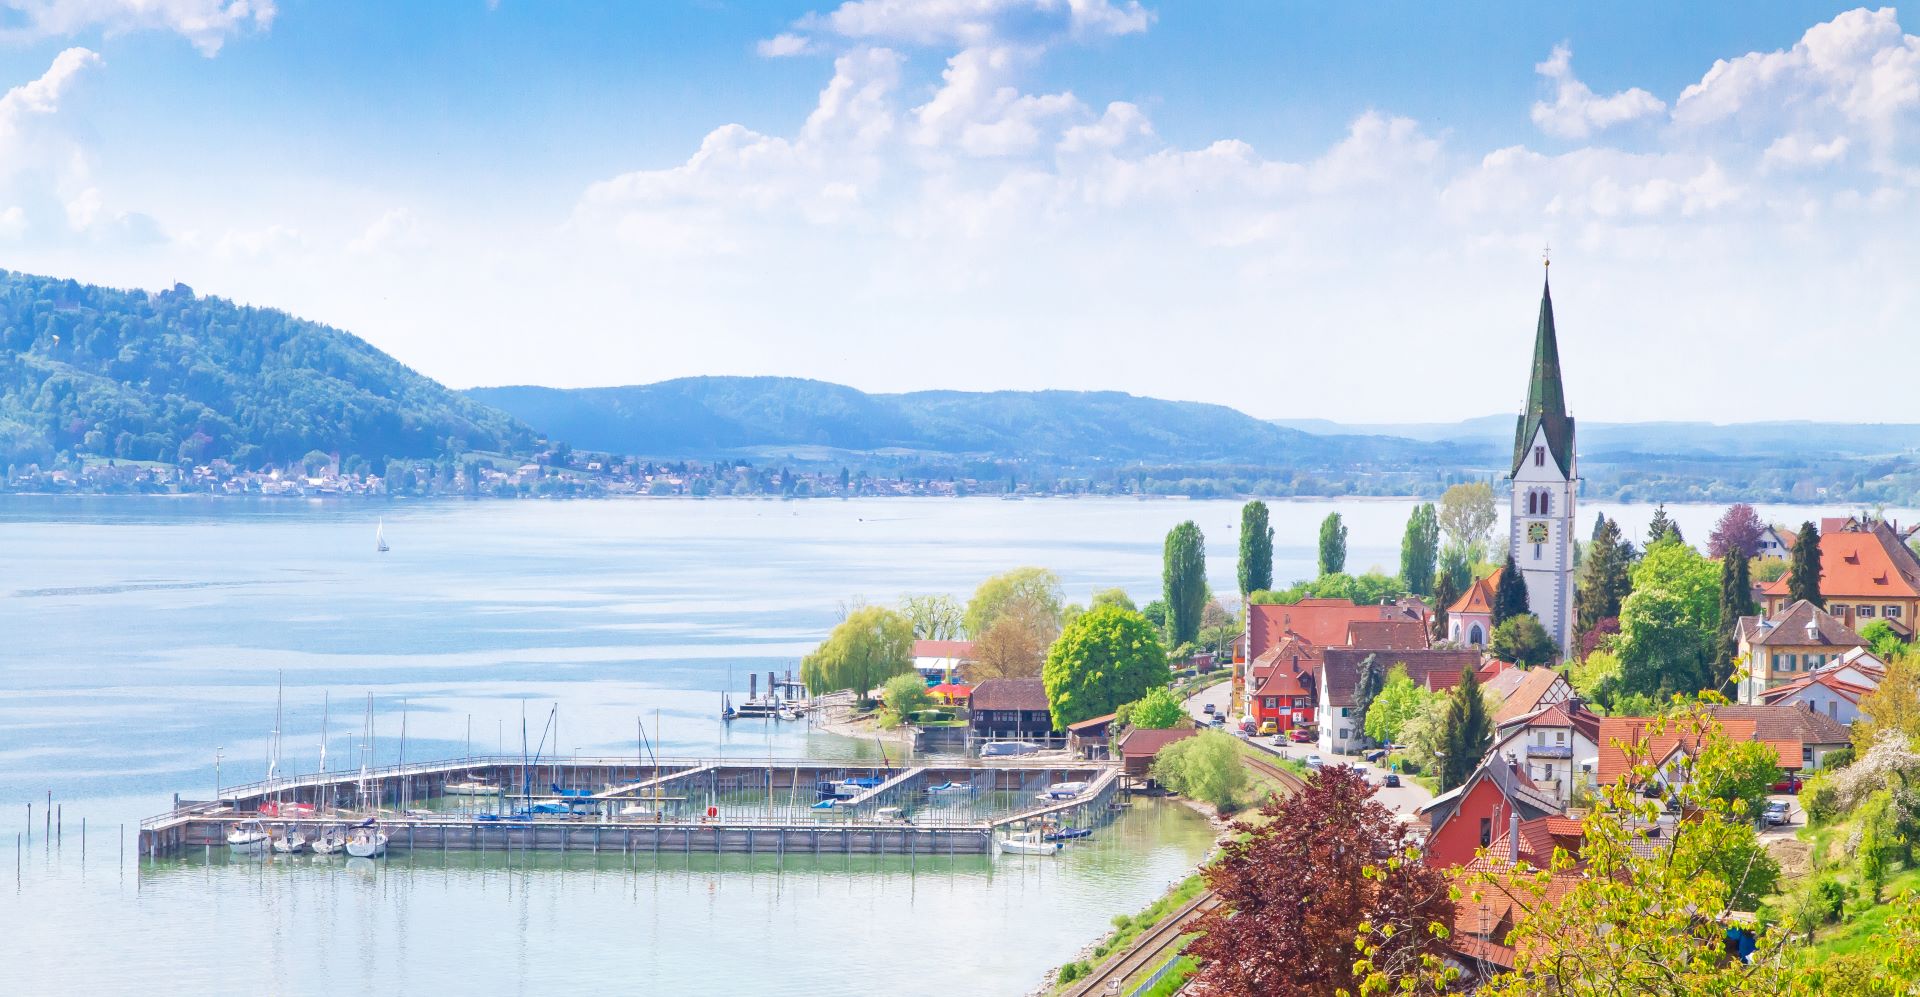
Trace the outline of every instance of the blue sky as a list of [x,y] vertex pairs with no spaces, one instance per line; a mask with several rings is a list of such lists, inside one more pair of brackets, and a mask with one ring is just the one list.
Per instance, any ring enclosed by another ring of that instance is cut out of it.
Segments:
[[1768,387],[1780,362],[1816,354],[1851,366],[1912,354],[1920,209],[1920,44],[1893,9],[1777,4],[1302,4],[1104,0],[857,0],[839,4],[707,2],[395,4],[329,0],[0,0],[0,266],[122,285],[189,285],[344,326],[447,384],[628,384],[694,374],[792,374],[870,389],[1100,388],[1226,402],[1255,414],[1356,420],[1449,419],[1510,409],[1521,400],[1544,242],[1554,244],[1556,301],[1574,411],[1595,419],[1918,419],[1903,390]]

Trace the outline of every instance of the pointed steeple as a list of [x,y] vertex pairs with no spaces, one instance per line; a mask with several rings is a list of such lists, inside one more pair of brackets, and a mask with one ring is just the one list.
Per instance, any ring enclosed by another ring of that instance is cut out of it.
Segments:
[[1544,426],[1548,450],[1562,473],[1571,476],[1572,470],[1574,423],[1566,414],[1549,282],[1543,280],[1543,290],[1537,327],[1527,403],[1518,420],[1513,459],[1513,472],[1517,473],[1527,457],[1536,435]]

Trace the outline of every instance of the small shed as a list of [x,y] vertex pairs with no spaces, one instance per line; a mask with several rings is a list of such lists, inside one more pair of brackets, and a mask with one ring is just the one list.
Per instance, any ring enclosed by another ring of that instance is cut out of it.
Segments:
[[1194,735],[1199,731],[1191,726],[1166,729],[1150,729],[1130,728],[1121,734],[1116,747],[1126,775],[1135,778],[1148,778],[1151,763],[1161,749],[1167,745]]
[[1110,757],[1108,740],[1110,727],[1116,715],[1111,713],[1068,725],[1068,749],[1075,757],[1092,760]]

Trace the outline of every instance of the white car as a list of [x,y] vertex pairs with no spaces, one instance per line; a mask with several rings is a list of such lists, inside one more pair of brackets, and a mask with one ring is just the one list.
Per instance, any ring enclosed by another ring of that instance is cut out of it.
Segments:
[[1312,769],[1318,769],[1322,767],[1323,763],[1322,757],[1316,753],[1308,755],[1305,764]]

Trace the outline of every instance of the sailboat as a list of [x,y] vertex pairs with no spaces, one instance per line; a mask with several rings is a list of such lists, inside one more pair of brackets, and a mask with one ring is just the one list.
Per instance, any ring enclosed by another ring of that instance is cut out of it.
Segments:
[[352,830],[345,844],[345,849],[350,856],[360,858],[377,858],[385,855],[389,841],[389,835],[375,824],[372,818],[368,818]]
[[271,836],[258,820],[249,820],[238,825],[227,834],[226,842],[234,855],[261,856],[267,854],[271,846]]
[[338,853],[345,847],[347,840],[345,829],[339,826],[332,826],[323,831],[309,843],[312,851],[317,855],[330,855]]
[[377,523],[376,534],[376,551],[382,553],[387,552],[391,549],[384,539],[384,528],[383,519]]

